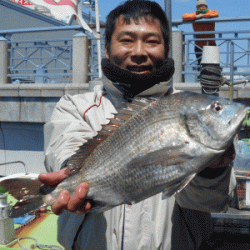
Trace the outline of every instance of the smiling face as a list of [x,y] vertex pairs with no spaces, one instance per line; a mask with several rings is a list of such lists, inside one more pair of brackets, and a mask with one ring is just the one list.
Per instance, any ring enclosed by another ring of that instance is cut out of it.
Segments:
[[198,8],[196,9],[201,10],[206,10],[207,8],[208,7],[204,4],[202,4],[196,7]]
[[105,54],[106,58],[110,60],[114,64],[118,66],[123,69],[127,70],[131,72],[140,74],[149,73],[155,70],[161,66],[166,61],[165,52],[165,47],[163,35],[160,23],[158,19],[153,19],[150,17],[146,18],[140,18],[136,24],[132,18],[129,23],[125,23],[122,14],[116,21],[114,31],[112,35],[109,47],[106,43],[105,50]]

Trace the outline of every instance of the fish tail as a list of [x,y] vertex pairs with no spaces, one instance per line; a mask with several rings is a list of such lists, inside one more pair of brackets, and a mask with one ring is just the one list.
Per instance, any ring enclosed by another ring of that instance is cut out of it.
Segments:
[[22,200],[20,200],[14,205],[10,211],[9,216],[9,217],[14,218],[20,217],[30,213],[38,210],[41,208],[45,207],[46,205],[43,200],[43,195],[39,195],[31,197],[26,197]]
[[41,208],[46,206],[46,205],[43,199],[44,195],[45,194],[41,192],[41,187],[42,185],[40,181],[39,181],[37,177],[31,178],[24,176],[26,177],[22,177],[8,178],[8,177],[0,179],[0,186],[7,190],[7,194],[8,194],[15,198],[18,201],[12,206],[11,204],[11,208],[9,213],[9,217],[16,218],[38,210]]

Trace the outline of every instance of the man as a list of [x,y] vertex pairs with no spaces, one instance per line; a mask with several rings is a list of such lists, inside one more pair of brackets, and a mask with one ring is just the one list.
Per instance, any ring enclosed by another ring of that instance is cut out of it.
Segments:
[[[150,1],[132,0],[124,3],[111,11],[107,19],[106,30],[105,58],[102,63],[102,67],[104,76],[102,80],[103,86],[96,86],[93,92],[72,96],[64,96],[56,106],[50,122],[45,125],[45,142],[46,166],[56,172],[39,175],[40,180],[47,185],[55,185],[67,177],[62,169],[67,163],[67,159],[86,141],[96,135],[101,128],[101,124],[107,124],[112,117],[118,107],[122,107],[135,96],[154,97],[164,94],[171,94],[173,89],[170,81],[174,71],[173,59],[168,58],[169,46],[169,33],[168,22],[164,12],[158,4]],[[147,249],[151,250],[160,249],[198,249],[204,239],[210,234],[212,230],[200,230],[205,234],[205,238],[200,232],[196,237],[189,229],[189,224],[177,214],[181,207],[176,205],[176,216],[179,220],[173,220],[175,227],[174,232],[181,232],[184,237],[178,238],[173,234],[173,244],[171,248],[171,238],[172,224],[171,219],[174,202],[174,198],[162,199],[162,193],[133,205],[121,205],[103,213],[95,214],[82,214],[91,208],[91,201],[85,200],[88,189],[88,183],[81,183],[71,198],[67,190],[63,191],[59,196],[57,201],[52,206],[53,213],[60,214],[58,222],[58,240],[66,249],[89,250],[117,249],[132,250]],[[179,203],[187,206],[187,211],[194,215],[198,213],[191,211],[199,205],[199,209],[204,209],[207,217],[206,201],[211,202],[209,186],[220,189],[216,192],[211,191],[212,198],[216,201],[216,205],[209,204],[209,211],[219,211],[224,208],[230,193],[227,189],[230,181],[231,167],[226,167],[218,174],[212,174],[214,179],[207,180],[205,176],[198,176],[191,189],[180,195]],[[200,197],[192,203],[193,195],[196,199],[195,186],[202,187],[201,178],[204,182],[205,197]],[[195,238],[194,242],[185,240],[193,237]],[[203,175],[211,175],[208,169]],[[215,180],[220,177],[220,183]],[[183,231],[183,224],[187,225]],[[210,216],[206,221],[211,220]],[[203,213],[200,218],[204,218]],[[176,248],[174,244],[179,244]]]
[[[197,8],[196,12],[190,13],[185,13],[182,17],[184,21],[194,21],[203,18],[211,18],[218,17],[218,13],[216,10],[212,10],[208,9],[208,6],[206,0],[197,0],[196,8]],[[204,40],[206,38],[211,39],[211,38],[215,38],[215,34],[204,34],[200,35],[196,35],[197,39],[199,38],[204,39],[202,40],[197,40],[195,42],[195,53],[198,63],[199,66],[202,58],[202,48],[205,46],[216,46],[215,40]],[[214,31],[215,31],[215,23],[213,22],[206,23],[204,22],[193,22],[193,28],[195,32]]]

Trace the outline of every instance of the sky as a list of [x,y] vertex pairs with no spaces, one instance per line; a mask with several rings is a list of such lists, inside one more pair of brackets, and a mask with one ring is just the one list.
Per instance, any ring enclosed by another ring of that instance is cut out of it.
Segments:
[[[212,10],[218,10],[220,18],[228,18],[232,17],[236,18],[243,17],[250,17],[250,0],[207,0],[208,8]],[[177,20],[181,20],[184,13],[193,13],[196,9],[196,4],[197,0],[171,0],[172,12],[172,19],[173,21]],[[120,3],[124,1],[110,0],[99,0],[99,6],[100,20],[105,21],[108,13]],[[238,23],[226,23],[222,24],[218,23],[216,25],[216,30],[223,30],[228,29],[226,30],[250,29],[246,26],[250,26],[250,22],[246,22],[243,26],[242,23],[236,22]],[[190,24],[188,25],[181,25],[179,28],[183,30],[188,31],[192,28]],[[161,5],[165,11],[165,0],[154,0]]]
[[[250,0],[207,0],[208,8],[212,10],[217,10],[219,14],[219,18],[223,18],[227,19],[234,18],[249,18],[249,21],[243,22],[220,22],[216,23],[215,31],[229,31],[250,30]],[[196,10],[196,6],[197,0],[171,0],[172,16],[172,21],[182,21],[182,15],[185,13],[192,13]],[[111,10],[124,1],[122,0],[99,0],[99,8],[100,20],[104,22],[106,21],[106,17]],[[235,52],[239,51],[242,52],[241,47],[247,49],[247,40],[242,41],[238,40],[235,48]],[[193,32],[192,24],[188,23],[189,24],[179,25],[178,27],[181,31],[186,32]],[[165,0],[153,0],[162,6],[163,10],[165,10]],[[225,52],[226,48],[226,45],[220,46],[220,50]],[[242,60],[246,60],[246,55],[243,59],[238,61],[237,63],[242,64]],[[223,38],[228,37],[232,37],[232,35],[223,35]],[[244,37],[246,33],[238,35],[240,37]],[[242,56],[238,54],[235,60]]]

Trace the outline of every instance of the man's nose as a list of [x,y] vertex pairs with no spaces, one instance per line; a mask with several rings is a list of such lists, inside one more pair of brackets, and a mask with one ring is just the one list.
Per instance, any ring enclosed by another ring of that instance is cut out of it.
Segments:
[[134,45],[133,50],[131,56],[136,60],[142,60],[144,61],[146,59],[147,55],[145,47],[145,43],[142,41],[137,41]]

